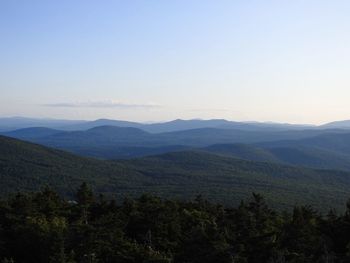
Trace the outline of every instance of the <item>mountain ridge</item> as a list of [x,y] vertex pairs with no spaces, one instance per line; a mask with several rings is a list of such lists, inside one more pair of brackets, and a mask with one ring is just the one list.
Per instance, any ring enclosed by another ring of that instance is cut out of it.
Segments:
[[190,120],[179,119],[162,122],[152,123],[144,123],[121,120],[103,119],[99,119],[91,121],[75,120],[43,119],[19,117],[9,117],[7,118],[0,118],[0,131],[9,131],[17,129],[33,127],[37,126],[58,129],[70,131],[75,130],[85,130],[99,126],[110,125],[124,127],[131,127],[144,129],[146,131],[154,133],[177,131],[186,129],[207,128],[220,128],[237,129],[260,130],[264,130],[268,131],[275,130],[300,129],[313,128],[313,125],[290,124],[282,123],[260,122],[245,122],[231,121],[223,119],[210,119],[206,120],[198,119],[188,119]]
[[[350,133],[346,130],[305,130],[270,132],[259,132],[228,129],[205,128],[155,134],[147,132],[141,129],[132,127],[98,126],[88,130],[76,131],[62,131],[43,128],[28,128],[6,133],[4,135],[41,144],[81,155],[103,159],[113,159],[134,158],[174,151],[194,149],[217,153],[243,159],[258,161],[265,161],[304,166],[315,168],[330,169],[350,170]],[[280,140],[286,138],[290,140]]]
[[76,187],[84,181],[93,186],[97,192],[120,198],[130,195],[137,196],[145,192],[157,194],[162,197],[169,197],[181,199],[190,199],[200,194],[213,201],[228,204],[238,204],[239,200],[249,196],[253,191],[262,193],[273,206],[283,208],[289,208],[296,204],[309,204],[326,210],[336,204],[342,207],[350,195],[350,173],[338,171],[320,170],[268,163],[248,161],[206,153],[200,153],[191,151],[171,153],[131,160],[105,161],[82,157],[61,151],[7,137],[0,136],[0,187],[2,195],[23,191],[35,191],[46,185],[51,186],[64,196],[70,197]]

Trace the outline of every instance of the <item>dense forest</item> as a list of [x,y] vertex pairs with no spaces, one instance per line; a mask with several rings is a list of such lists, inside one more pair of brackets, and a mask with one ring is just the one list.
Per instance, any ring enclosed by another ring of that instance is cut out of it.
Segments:
[[150,195],[144,195],[136,199],[108,200],[102,195],[95,195],[87,184],[83,183],[77,190],[73,200],[64,199],[47,187],[39,192],[14,194],[0,202],[0,259],[2,263],[44,263],[103,262],[154,262],[161,263],[172,262],[176,263],[235,262],[269,263],[278,262],[350,262],[350,202],[342,215],[332,211],[324,215],[308,206],[295,207],[291,212],[281,212],[270,209],[261,195],[253,193],[250,199],[242,202],[236,207],[230,207],[208,202],[200,196],[193,200],[185,202],[166,200]]
[[164,198],[182,200],[191,200],[200,194],[210,201],[228,205],[238,205],[240,201],[248,198],[253,191],[261,193],[272,207],[284,210],[291,209],[296,205],[310,205],[325,213],[332,207],[341,212],[350,194],[350,173],[341,171],[319,170],[270,163],[246,161],[230,157],[198,152],[177,152],[130,160],[107,161],[81,157],[65,152],[6,137],[0,136],[0,197],[5,197],[9,194],[16,192],[27,192],[38,191],[45,185],[49,186],[66,198],[73,198],[75,190],[82,182],[87,182],[98,193],[102,193],[110,198],[122,199],[127,196],[136,198],[146,192]]

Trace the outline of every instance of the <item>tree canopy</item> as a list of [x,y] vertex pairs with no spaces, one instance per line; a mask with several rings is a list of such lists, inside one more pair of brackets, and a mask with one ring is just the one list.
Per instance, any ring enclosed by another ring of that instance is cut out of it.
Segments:
[[84,183],[77,189],[75,200],[65,200],[49,188],[34,193],[18,193],[0,202],[0,262],[31,263],[69,263],[80,262],[171,263],[213,263],[221,262],[225,263],[240,262],[253,263],[304,262],[350,262],[350,205],[346,206],[344,214],[338,214],[333,210],[324,216],[310,206],[299,206],[288,212],[275,211],[269,207],[261,195],[253,193],[251,199],[241,202],[239,206],[231,208],[209,202],[200,196],[192,201],[179,201],[165,200],[147,193],[136,199],[108,200],[102,195],[96,196],[88,185]]

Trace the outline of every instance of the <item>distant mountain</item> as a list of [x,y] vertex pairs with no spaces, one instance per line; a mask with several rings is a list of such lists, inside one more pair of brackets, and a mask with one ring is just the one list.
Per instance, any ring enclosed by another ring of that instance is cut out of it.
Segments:
[[3,135],[20,139],[28,140],[45,137],[55,135],[55,134],[62,133],[62,131],[60,130],[53,129],[41,127],[34,127],[32,128],[28,128],[20,129],[8,132],[1,133],[3,134]]
[[228,129],[236,129],[252,131],[276,131],[299,130],[324,129],[350,129],[350,120],[338,121],[328,123],[321,126],[311,125],[265,122],[244,122],[230,121],[223,119],[213,119],[205,120],[197,119],[187,120],[177,119],[172,121],[155,123],[150,124],[120,120],[100,119],[92,121],[74,120],[46,119],[42,119],[18,117],[11,117],[7,118],[0,118],[0,132],[8,131],[25,128],[36,127],[43,127],[70,131],[81,130],[86,130],[100,126],[107,126],[128,127],[139,128],[151,133],[158,133],[179,131],[193,129],[209,128]]
[[109,147],[130,146],[143,146],[144,142],[149,141],[152,136],[148,133],[142,130],[136,128],[124,127],[104,126],[100,126],[84,131],[78,131],[64,132],[43,137],[30,139],[29,141],[36,142],[48,146],[69,150],[73,152],[77,150],[81,151],[81,149],[92,149]]
[[[213,129],[199,129],[169,133],[151,134],[136,128],[101,126],[85,131],[64,132],[45,128],[32,128],[17,130],[4,135],[39,143],[48,146],[69,151],[75,154],[103,159],[128,159],[171,152],[189,150],[203,151],[247,160],[279,163],[326,169],[350,170],[350,139],[348,134],[326,134],[300,140],[274,141],[253,145],[240,143],[245,141],[249,143],[265,139],[277,139],[286,136],[300,138],[300,131],[288,132],[268,133],[244,132],[239,130]],[[317,134],[314,129],[312,133],[304,131],[306,135]],[[325,144],[322,148],[320,143]]]
[[199,147],[204,146],[208,146],[214,144],[225,144],[240,143],[249,144],[253,143],[286,140],[297,140],[316,136],[332,132],[336,134],[346,133],[348,131],[342,130],[319,130],[315,129],[305,130],[265,131],[252,131],[236,129],[201,128],[200,129],[185,130],[174,132],[156,134],[157,138],[171,144],[195,146]]
[[82,130],[86,130],[101,126],[112,126],[123,127],[140,128],[144,126],[144,124],[134,122],[115,120],[103,119],[99,119],[94,121],[89,121],[81,123],[71,125],[62,127],[64,130],[73,131]]
[[[178,149],[196,148],[203,147],[215,144],[249,144],[263,142],[269,142],[265,144],[272,147],[275,140],[277,146],[287,140],[297,140],[309,138],[331,132],[328,130],[316,130],[318,129],[304,130],[272,131],[249,131],[229,129],[206,128],[154,134],[137,128],[109,126],[100,126],[88,130],[76,131],[60,131],[37,128],[23,129],[5,133],[2,134],[11,137],[25,140],[60,149],[66,150],[80,155],[111,159],[136,157],[159,153],[167,152],[174,147]],[[344,130],[331,130],[335,134],[341,134],[345,132]]]
[[238,122],[221,119],[199,120],[201,119],[185,120],[178,119],[172,121],[148,124],[142,123],[118,120],[102,119],[91,121],[80,121],[48,119],[34,119],[18,117],[14,117],[12,118],[0,118],[0,132],[32,127],[42,127],[51,128],[69,131],[86,130],[100,126],[107,126],[128,127],[139,128],[151,133],[158,133],[179,131],[193,129],[209,128],[230,129],[236,129],[254,131],[270,131],[293,130],[299,130],[315,128],[315,126],[309,125],[299,125],[278,123],[248,122]]
[[[38,128],[22,129],[4,133],[4,135],[16,138],[31,139],[33,134],[37,132],[36,138],[38,143],[51,142],[58,145],[62,139],[77,142],[83,138],[89,141],[87,143],[95,143],[95,139],[101,141],[105,141],[111,143],[126,145],[132,144],[132,146],[137,146],[138,142],[141,141],[147,146],[155,146],[150,144],[156,140],[161,142],[161,145],[183,144],[188,145],[210,145],[210,142],[250,142],[256,142],[263,141],[275,138],[275,133],[267,132],[255,132],[238,130],[206,128],[180,131],[155,134],[149,133],[137,128],[110,126],[99,126],[88,130],[70,131],[63,131],[59,134],[52,134],[47,136],[42,133],[42,128]],[[299,135],[293,132],[288,132],[285,134],[278,137],[280,138],[291,138],[309,136],[319,133],[313,131],[309,132],[305,131],[304,133]],[[129,142],[125,136],[133,140]],[[129,132],[133,136],[129,137]],[[111,142],[111,139],[115,139],[116,140]]]
[[311,125],[292,124],[284,123],[260,122],[235,122],[231,121],[226,123],[225,123],[218,126],[216,128],[237,129],[247,130],[254,131],[271,131],[300,130],[313,129],[318,127]]
[[136,196],[146,192],[170,198],[188,199],[200,194],[212,201],[216,201],[228,205],[235,205],[242,199],[249,197],[253,191],[263,194],[272,206],[282,208],[289,208],[296,204],[309,204],[326,211],[331,207],[342,208],[350,194],[350,174],[344,172],[308,169],[268,163],[246,161],[212,154],[196,152],[180,152],[126,161],[100,161],[92,159],[79,157],[60,151],[6,137],[0,136],[0,194],[4,195],[20,191],[32,191],[48,185],[54,188],[67,197],[71,197],[74,190],[82,181],[86,181],[94,187],[96,191],[111,196],[116,196],[120,200],[124,195]]
[[267,123],[250,123],[229,121],[222,119],[200,120],[199,119],[187,120],[178,119],[173,121],[148,124],[133,122],[115,120],[101,119],[95,121],[91,121],[80,124],[64,127],[65,130],[85,130],[100,126],[109,126],[128,127],[139,128],[145,131],[152,133],[158,133],[171,132],[195,129],[210,128],[233,129],[238,129],[254,131],[267,131],[290,130],[297,130],[311,128],[314,126],[308,125],[293,125],[289,124]]
[[[127,127],[105,126],[100,126],[88,130],[74,131],[62,131],[40,128],[34,128],[22,129],[4,133],[1,134],[3,135],[32,142],[60,149],[63,149],[83,155],[90,156],[90,152],[93,157],[113,158],[110,153],[116,153],[118,156],[119,148],[122,147],[144,147],[145,143],[152,144],[152,139],[156,141],[156,137],[140,129]],[[97,153],[102,153],[102,156],[96,156]]]
[[16,117],[11,117],[9,118],[0,118],[0,130],[1,132],[10,131],[17,129],[27,128],[34,127],[43,127],[55,129],[59,129],[65,126],[79,124],[84,123],[84,121],[76,120],[70,120],[48,119],[36,119],[32,118]]
[[101,122],[90,122],[89,124],[85,124],[81,127],[91,127],[103,125],[110,125],[122,127],[132,127],[139,128],[151,133],[160,133],[181,131],[188,130],[208,128],[229,129],[237,129],[253,131],[269,131],[292,130],[298,130],[310,128],[314,127],[310,125],[294,125],[288,124],[266,123],[262,123],[254,122],[256,123],[241,122],[229,121],[222,119],[200,120],[201,119],[186,120],[178,119],[173,121],[157,123],[149,124],[145,124],[130,122],[118,121],[104,120]]
[[331,128],[340,129],[350,129],[350,120],[344,120],[342,121],[338,121],[332,122],[319,126],[321,128],[325,128],[329,129],[329,128],[333,129]]
[[248,122],[242,122],[228,121],[223,119],[201,120],[183,120],[179,119],[173,121],[161,123],[151,124],[145,126],[141,128],[149,132],[156,133],[167,132],[180,131],[194,129],[210,128],[227,129],[235,129],[253,131],[269,131],[292,130],[298,130],[311,128],[314,126],[308,125],[298,125],[284,124],[270,123]]
[[223,119],[201,120],[184,120],[179,119],[171,121],[160,123],[149,124],[141,128],[149,132],[153,133],[157,133],[172,132],[186,130],[196,129],[207,128],[215,128],[231,123],[231,122]]

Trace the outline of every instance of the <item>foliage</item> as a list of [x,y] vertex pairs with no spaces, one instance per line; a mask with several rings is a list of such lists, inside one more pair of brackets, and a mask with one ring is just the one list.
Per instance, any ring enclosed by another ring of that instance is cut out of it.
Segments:
[[139,159],[119,161],[105,161],[79,157],[68,153],[13,139],[0,136],[0,197],[16,192],[37,191],[46,186],[50,186],[62,196],[71,199],[75,198],[75,189],[84,181],[91,185],[98,194],[102,193],[109,198],[120,200],[127,196],[138,197],[145,192],[151,193],[161,197],[182,200],[188,200],[202,194],[208,200],[230,206],[238,205],[240,200],[248,198],[251,192],[255,191],[264,195],[266,199],[273,208],[286,209],[292,209],[295,204],[302,205],[311,205],[323,211],[327,211],[331,208],[342,209],[350,192],[350,174],[346,172],[308,169],[269,163],[247,161],[200,152],[177,152]]
[[76,202],[62,199],[53,191],[47,188],[39,192],[16,194],[0,202],[0,247],[0,263],[75,263],[79,262],[166,263],[223,263],[244,262],[249,263],[306,262],[349,262],[350,258],[349,248],[350,240],[350,204],[344,214],[337,215],[332,210],[325,217],[311,207],[297,205],[291,213],[279,212],[269,208],[262,196],[254,193],[250,200],[242,202],[234,209],[211,203],[199,195],[195,200],[186,202],[165,200],[147,193],[136,199],[126,199],[119,204],[114,200],[107,200],[102,196],[96,197],[87,184],[82,184],[76,194],[77,198]]

